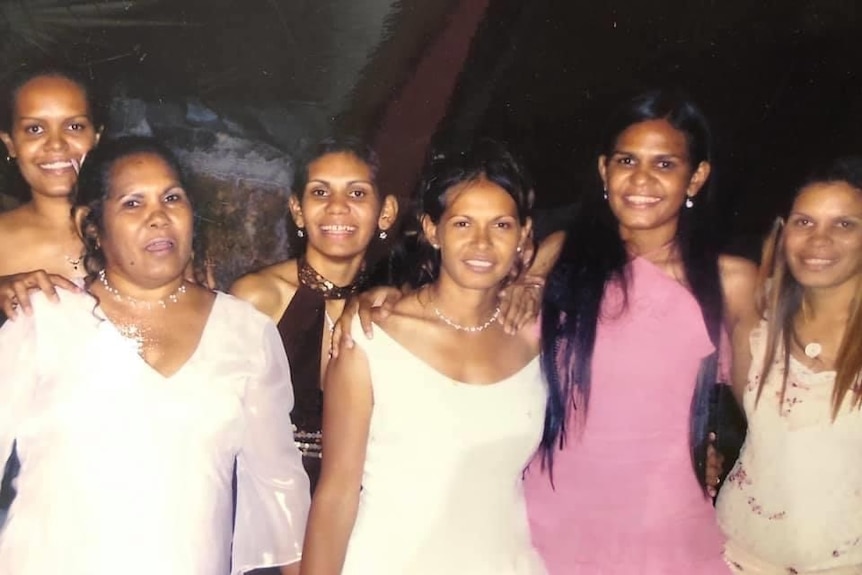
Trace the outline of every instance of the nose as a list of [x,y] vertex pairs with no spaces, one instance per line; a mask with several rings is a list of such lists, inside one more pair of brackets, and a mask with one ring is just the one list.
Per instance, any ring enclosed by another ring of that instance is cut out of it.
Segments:
[[169,220],[162,204],[158,203],[148,214],[147,223],[148,226],[156,228],[166,226]]
[[328,213],[342,213],[348,211],[348,205],[347,198],[340,194],[332,194],[329,199],[326,205],[326,209]]
[[473,243],[478,247],[482,248],[486,247],[490,245],[490,230],[488,226],[477,225],[473,227]]
[[635,167],[631,177],[634,183],[639,184],[644,183],[648,181],[652,178],[652,174],[650,171],[648,166],[640,164]]
[[66,139],[66,136],[62,129],[52,129],[48,131],[47,138],[45,141],[46,148],[50,150],[62,150],[68,147],[68,143]]
[[817,226],[809,237],[809,242],[815,246],[832,244],[833,239],[831,234],[832,230],[828,227],[824,226]]

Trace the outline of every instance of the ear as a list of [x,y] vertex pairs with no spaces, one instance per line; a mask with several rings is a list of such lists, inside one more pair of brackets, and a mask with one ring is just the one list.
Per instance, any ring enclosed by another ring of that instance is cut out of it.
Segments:
[[519,247],[523,250],[527,248],[530,238],[532,238],[532,230],[533,224],[532,219],[528,217],[522,227],[521,231],[521,235],[519,243]]
[[388,195],[384,198],[378,221],[378,228],[382,230],[387,230],[391,228],[397,218],[399,208],[397,200],[393,195]]
[[607,156],[603,155],[598,156],[597,166],[598,170],[604,189],[607,189]]
[[710,163],[706,161],[702,161],[695,170],[692,175],[687,189],[686,194],[689,197],[693,197],[697,195],[703,187],[709,177],[711,171],[711,167]]
[[297,227],[301,228],[305,227],[304,219],[302,213],[301,204],[299,198],[295,194],[291,194],[288,201],[288,205],[291,216]]
[[15,158],[17,155],[14,143],[9,133],[0,131],[0,140],[2,140],[6,147],[8,154],[10,158]]
[[439,248],[439,243],[437,237],[437,226],[427,214],[422,214],[420,221],[426,240],[435,248]]
[[90,212],[90,208],[83,206],[74,207],[73,217],[75,228],[79,237],[84,245],[88,245],[88,239],[93,239],[98,246],[98,232],[92,224],[89,224],[85,221]]

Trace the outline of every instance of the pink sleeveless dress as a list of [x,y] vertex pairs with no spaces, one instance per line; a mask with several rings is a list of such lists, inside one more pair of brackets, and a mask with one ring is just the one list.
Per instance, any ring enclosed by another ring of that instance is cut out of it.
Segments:
[[697,302],[688,290],[651,263],[639,258],[632,262],[628,306],[622,314],[622,290],[608,288],[603,304],[592,365],[592,385],[588,413],[579,438],[572,423],[566,448],[555,453],[553,488],[537,457],[525,476],[525,490],[533,541],[545,561],[550,574],[605,575],[705,575],[730,573],[722,558],[722,539],[711,503],[703,494],[691,468],[688,441],[690,403],[701,359],[714,351]]

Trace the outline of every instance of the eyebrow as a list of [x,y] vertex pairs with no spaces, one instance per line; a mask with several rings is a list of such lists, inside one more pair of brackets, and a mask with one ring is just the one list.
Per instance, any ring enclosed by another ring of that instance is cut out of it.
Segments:
[[[350,180],[346,183],[349,185],[358,184],[364,184],[372,186],[374,185],[372,181],[361,179],[356,180]],[[319,178],[308,179],[308,184],[315,183],[313,182],[322,183],[327,185],[331,185],[330,181]]]
[[[63,118],[65,120],[73,120],[83,118],[89,120],[92,118],[87,114],[79,114]],[[35,116],[20,116],[18,120],[41,120],[45,117]]]

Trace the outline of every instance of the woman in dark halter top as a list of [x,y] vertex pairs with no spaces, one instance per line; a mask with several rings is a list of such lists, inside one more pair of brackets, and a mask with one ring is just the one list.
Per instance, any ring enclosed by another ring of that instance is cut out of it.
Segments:
[[365,287],[365,255],[374,238],[385,238],[397,215],[397,202],[393,196],[381,196],[376,184],[378,161],[373,151],[355,139],[325,139],[296,171],[293,195],[289,198],[290,210],[303,246],[298,258],[277,263],[239,278],[230,289],[232,294],[251,303],[277,323],[289,361],[295,397],[295,406],[292,416],[296,441],[303,455],[303,462],[314,490],[320,470],[322,414],[322,374],[328,359],[332,327],[343,310],[345,299]]

